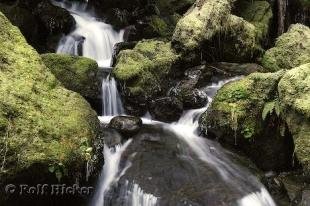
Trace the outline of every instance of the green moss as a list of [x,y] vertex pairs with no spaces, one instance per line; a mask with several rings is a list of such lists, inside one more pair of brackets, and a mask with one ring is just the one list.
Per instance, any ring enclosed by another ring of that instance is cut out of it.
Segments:
[[282,109],[285,113],[285,119],[290,131],[294,138],[295,146],[295,152],[298,159],[303,166],[306,172],[310,173],[310,107],[310,63],[308,63],[288,71],[283,77],[279,83],[278,89],[279,91],[279,96],[281,103]]
[[277,71],[281,69],[290,69],[298,66],[302,64],[309,63],[310,61],[310,31],[309,27],[299,24],[295,24],[290,27],[287,33],[285,33],[278,38],[274,47],[268,50],[265,54],[262,61],[263,66],[271,71]]
[[45,54],[41,55],[42,59],[45,64],[61,83],[68,89],[77,92],[85,97],[97,98],[100,94],[100,82],[96,80],[96,75],[98,70],[98,66],[96,61],[83,57],[74,56],[59,54],[55,54],[51,53],[49,54]]
[[229,0],[224,0],[220,1],[216,0],[212,0],[208,1],[199,1],[194,8],[191,9],[178,23],[175,30],[172,40],[174,45],[180,49],[185,51],[189,51],[196,50],[200,46],[203,41],[210,39],[217,33],[221,30],[224,21],[226,21],[231,9],[231,5],[233,1]]
[[150,95],[154,92],[161,88],[161,83],[167,76],[173,64],[177,61],[178,57],[171,48],[170,43],[157,40],[143,40],[138,43],[133,50],[122,50],[118,57],[117,63],[113,72],[116,78],[122,82],[126,82],[126,86],[129,88],[131,93],[135,95],[139,94]]
[[[76,93],[71,92],[62,87],[61,85],[43,63],[37,52],[26,43],[26,41],[17,28],[11,25],[4,15],[0,13],[0,68],[0,151],[7,151],[0,153],[0,159],[1,163],[5,159],[4,165],[0,172],[0,182],[4,181],[8,181],[25,172],[27,172],[37,177],[42,177],[48,169],[48,165],[61,162],[72,171],[81,171],[81,167],[85,166],[86,159],[79,149],[81,144],[81,139],[85,138],[90,142],[96,137],[99,125],[95,112],[91,109],[88,103]],[[43,165],[43,170],[27,171],[35,165]]]
[[229,137],[234,138],[232,134],[237,133],[236,135],[248,139],[260,133],[263,127],[263,120],[260,118],[266,101],[275,98],[271,95],[277,90],[277,84],[283,73],[282,71],[277,73],[254,73],[239,81],[232,82],[227,84],[220,89],[216,95],[210,107],[208,112],[203,114],[211,118],[204,117],[205,121],[201,124],[210,125],[213,127],[223,131],[225,138]]
[[233,12],[238,16],[251,23],[255,26],[257,34],[260,40],[268,35],[269,29],[273,15],[272,13],[272,9],[270,5],[267,1],[256,1],[238,0],[235,6],[237,11]]

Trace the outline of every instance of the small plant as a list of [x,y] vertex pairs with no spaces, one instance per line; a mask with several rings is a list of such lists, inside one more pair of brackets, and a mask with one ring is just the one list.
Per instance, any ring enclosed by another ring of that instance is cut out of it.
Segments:
[[264,108],[262,114],[262,119],[265,120],[266,120],[267,116],[273,113],[274,111],[279,118],[280,116],[280,106],[278,100],[273,100],[275,101],[267,102],[264,106]]

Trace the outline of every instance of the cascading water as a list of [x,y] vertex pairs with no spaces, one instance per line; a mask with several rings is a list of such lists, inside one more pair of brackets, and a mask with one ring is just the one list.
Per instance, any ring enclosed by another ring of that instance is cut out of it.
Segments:
[[201,160],[214,167],[229,186],[235,188],[241,195],[245,195],[238,202],[238,206],[275,206],[275,204],[268,192],[260,182],[253,176],[230,162],[230,161],[215,142],[209,140],[201,137],[197,134],[199,124],[198,120],[201,114],[206,111],[218,89],[219,89],[226,83],[240,79],[240,77],[235,77],[209,86],[204,89],[208,96],[209,102],[205,108],[198,109],[185,112],[178,122],[167,126],[167,129],[172,129],[182,141],[184,141]]
[[[62,53],[74,55],[79,55],[96,60],[100,68],[111,72],[111,61],[113,52],[113,48],[115,44],[123,41],[124,30],[120,30],[119,32],[115,31],[112,26],[100,21],[86,11],[87,4],[85,3],[61,1],[63,2],[53,1],[54,4],[68,10],[74,18],[76,22],[76,29],[68,35],[63,37],[60,41],[57,49],[57,53]],[[123,110],[121,100],[119,96],[115,79],[108,74],[102,81],[102,99],[103,115],[106,116],[108,115],[113,116],[122,114]]]
[[[155,124],[160,126],[164,131],[171,131],[175,134],[176,138],[185,143],[190,150],[205,164],[213,168],[220,176],[227,187],[233,191],[239,198],[236,203],[240,206],[274,206],[275,204],[266,189],[249,173],[238,167],[231,162],[222,148],[215,142],[202,138],[197,134],[198,122],[198,118],[207,108],[209,104],[204,108],[187,111],[178,122],[171,125],[144,119],[144,124]],[[115,43],[123,41],[123,31],[117,32],[109,25],[99,21],[86,11],[87,4],[54,1],[53,3],[68,10],[74,18],[76,22],[76,29],[70,34],[62,38],[57,49],[57,53],[65,53],[75,55],[80,55],[91,58],[97,61],[99,66],[110,70],[113,47]],[[124,184],[120,193],[123,199],[120,204],[113,204],[113,194],[109,194],[112,189],[131,167],[131,161],[127,160],[123,161],[122,157],[134,140],[129,140],[123,144],[113,147],[104,146],[104,154],[105,162],[99,180],[97,189],[91,202],[91,206],[117,205],[136,206],[155,206],[161,204],[161,197],[143,191],[143,186],[136,183],[134,179],[128,179]],[[103,115],[102,120],[108,120],[107,116],[112,116],[123,114],[122,104],[117,89],[115,80],[108,75],[103,80],[102,85]],[[239,78],[234,78],[229,80],[220,82],[207,87],[204,90],[208,95],[210,102],[218,89],[226,83]],[[184,156],[190,160],[193,158],[184,153]],[[109,203],[104,199],[111,200]],[[193,159],[192,164],[196,164]],[[140,177],[144,174],[138,174]]]

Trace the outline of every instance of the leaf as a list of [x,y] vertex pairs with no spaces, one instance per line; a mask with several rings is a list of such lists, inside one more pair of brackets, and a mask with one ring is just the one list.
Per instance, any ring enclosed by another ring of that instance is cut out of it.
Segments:
[[87,153],[91,153],[93,149],[91,148],[93,147],[89,147],[84,151]]
[[280,106],[278,101],[276,101],[274,107],[276,113],[279,118],[280,115]]
[[273,111],[275,107],[275,102],[273,101],[271,102],[267,102],[264,106],[264,108],[262,114],[262,119],[265,120],[268,114],[273,112]]
[[50,166],[48,169],[50,173],[54,173],[55,171],[55,167],[54,166]]

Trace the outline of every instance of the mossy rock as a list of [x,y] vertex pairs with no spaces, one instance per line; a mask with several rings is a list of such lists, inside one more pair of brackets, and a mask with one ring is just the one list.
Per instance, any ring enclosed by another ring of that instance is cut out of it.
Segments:
[[209,134],[214,134],[223,144],[240,149],[246,153],[261,169],[268,170],[280,170],[290,167],[291,163],[291,156],[293,152],[293,144],[292,139],[289,134],[285,131],[285,123],[281,121],[279,109],[279,101],[277,97],[277,85],[284,73],[282,70],[276,73],[254,73],[241,80],[229,83],[219,90],[207,112],[202,116],[201,125]]
[[285,119],[288,125],[288,127],[294,138],[295,146],[295,152],[298,159],[304,168],[307,173],[310,174],[310,63],[308,63],[288,71],[283,77],[279,83],[278,90],[279,88],[279,95],[281,102],[282,109],[285,114]]
[[272,10],[272,8],[269,2],[265,1],[256,1],[240,0],[236,2],[235,7],[233,13],[238,16],[249,22],[255,26],[257,34],[260,40],[261,40],[268,37],[268,35],[273,15]]
[[1,164],[0,173],[0,184],[13,181],[18,181],[29,182],[30,178],[33,182],[40,181],[45,182],[50,176],[49,168],[53,166],[61,167],[63,178],[67,178],[73,183],[79,177],[78,174],[83,174],[85,170],[86,162],[90,159],[86,149],[92,145],[92,141],[97,137],[98,133],[99,123],[95,112],[91,109],[89,104],[78,94],[65,89],[44,64],[40,56],[26,41],[18,29],[12,25],[4,15],[0,12],[0,44],[1,48],[0,55],[0,157]]
[[[150,39],[152,40],[143,40],[137,43],[137,45],[131,50],[122,50],[118,56],[116,65],[113,71],[113,74],[119,82],[123,85],[122,93],[124,100],[126,110],[133,115],[142,115],[147,109],[147,103],[148,99],[153,99],[166,91],[170,82],[169,78],[175,65],[179,59],[179,55],[177,55],[171,47],[171,43],[160,40]],[[138,112],[130,112],[130,110],[134,110]],[[135,109],[129,109],[131,108],[137,108]]]
[[206,1],[206,0],[197,1],[194,7],[191,8],[186,14],[178,23],[175,30],[173,35],[172,42],[174,46],[177,50],[186,51],[193,51],[200,47],[200,46],[203,41],[211,39],[214,35],[220,31],[224,22],[226,22],[231,10],[233,0],[225,0],[221,1],[213,0]]
[[60,82],[68,89],[76,92],[87,98],[95,99],[99,98],[101,89],[101,83],[97,77],[98,69],[98,64],[93,60],[85,57],[73,56],[62,54],[48,53],[50,54],[45,54],[41,55],[42,59],[45,64]]
[[[250,4],[247,2],[244,4],[229,0],[221,1],[212,0],[210,1],[198,1],[192,9],[188,11],[182,19],[178,22],[172,39],[172,43],[176,50],[180,51],[186,55],[188,51],[200,53],[201,50],[205,55],[206,60],[210,62],[215,60],[220,61],[238,62],[239,63],[249,62],[257,59],[263,55],[263,48],[262,44],[264,38],[268,37],[269,28],[272,18],[272,12],[270,4],[266,1]],[[249,13],[251,12],[252,16]]]
[[294,68],[306,63],[310,63],[310,31],[309,27],[299,24],[294,24],[296,25],[291,25],[287,33],[285,33],[278,38],[274,47],[268,50],[263,57],[262,62],[263,66],[270,71],[277,71],[281,69],[289,69]]
[[142,40],[131,50],[125,50],[121,51],[118,57],[116,65],[113,71],[113,73],[117,79],[123,82],[126,82],[126,85],[132,95],[136,96],[137,95],[151,96],[155,93],[161,90],[163,80],[166,78],[170,71],[173,64],[177,61],[179,56],[175,53],[171,47],[170,42],[166,42],[158,40]]

